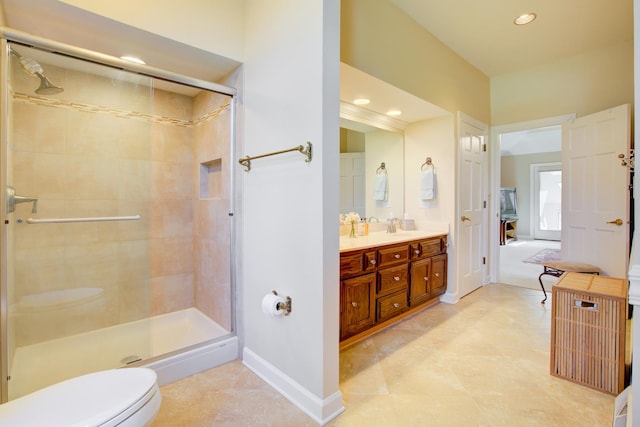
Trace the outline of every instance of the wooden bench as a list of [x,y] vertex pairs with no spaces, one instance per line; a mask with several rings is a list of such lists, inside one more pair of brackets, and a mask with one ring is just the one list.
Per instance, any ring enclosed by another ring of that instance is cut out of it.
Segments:
[[542,279],[542,275],[550,275],[555,277],[559,277],[566,272],[571,272],[600,275],[601,271],[599,267],[592,265],[583,263],[567,261],[549,261],[543,263],[544,271],[539,276],[539,282],[545,297],[541,302],[543,305],[547,299],[546,291]]

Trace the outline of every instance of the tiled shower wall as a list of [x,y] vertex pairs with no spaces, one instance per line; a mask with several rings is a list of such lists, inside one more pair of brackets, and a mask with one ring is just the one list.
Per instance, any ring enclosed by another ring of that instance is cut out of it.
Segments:
[[[150,90],[147,82],[124,81],[50,66],[45,67],[47,75],[66,90],[59,95],[39,96],[32,93],[38,82],[14,65],[11,77],[13,106],[11,149],[14,160],[13,174],[8,181],[21,196],[38,196],[38,212],[32,215],[29,204],[18,205],[12,226],[15,255],[15,271],[11,302],[19,313],[21,297],[68,289],[99,288],[104,289],[104,298],[89,303],[62,313],[64,320],[27,325],[25,319],[34,322],[43,316],[20,316],[26,336],[16,336],[16,342],[21,345],[144,318],[194,306],[226,328],[230,328],[229,243],[229,121],[228,97],[205,92],[195,96],[171,93],[160,89]],[[27,224],[19,219],[34,218],[126,216],[138,214],[143,218],[139,221],[60,224]]]
[[231,173],[229,169],[231,129],[230,97],[209,92],[201,92],[194,100],[194,117],[198,117],[194,131],[195,152],[194,173],[194,237],[195,273],[195,306],[228,331],[232,329],[231,294],[231,253],[230,240],[232,219],[229,215],[232,210],[230,188]]

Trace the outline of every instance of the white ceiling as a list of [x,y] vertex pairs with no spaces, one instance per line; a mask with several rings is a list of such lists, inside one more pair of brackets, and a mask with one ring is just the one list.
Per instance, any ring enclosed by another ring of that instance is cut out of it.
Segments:
[[[633,39],[633,0],[418,0],[390,0],[450,48],[489,77],[531,67]],[[518,15],[528,12],[537,13],[537,19],[530,24],[523,26],[514,26],[513,21]]]

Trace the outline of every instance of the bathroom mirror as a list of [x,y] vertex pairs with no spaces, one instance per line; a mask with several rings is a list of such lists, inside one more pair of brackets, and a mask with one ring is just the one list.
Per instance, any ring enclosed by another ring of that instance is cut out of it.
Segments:
[[[404,207],[404,137],[402,133],[382,129],[369,125],[346,119],[341,117],[340,140],[340,213],[356,212],[363,218],[376,218],[382,222],[391,215],[398,217],[402,215]],[[376,184],[381,185],[382,179],[387,181],[385,196],[376,190]]]
[[[342,62],[340,72],[340,150],[341,154],[340,213],[356,212],[362,217],[376,217],[382,222],[391,216],[401,218],[405,212],[405,159],[406,144],[405,135],[409,135],[408,141],[412,144],[427,142],[413,137],[412,126],[430,119],[448,114],[445,110],[382,80]],[[388,190],[386,200],[376,200],[374,194],[375,178],[383,162],[387,176]],[[390,115],[391,110],[396,110],[397,115]],[[425,156],[431,153],[424,152]]]

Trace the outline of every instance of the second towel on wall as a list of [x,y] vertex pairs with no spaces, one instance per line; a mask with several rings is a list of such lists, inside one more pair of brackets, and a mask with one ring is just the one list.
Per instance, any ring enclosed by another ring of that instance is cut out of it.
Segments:
[[384,173],[377,173],[375,177],[374,188],[374,200],[379,201],[388,201],[388,180],[386,172]]
[[424,164],[421,171],[420,184],[420,198],[427,201],[435,199],[436,195],[436,176],[435,167],[431,164]]

